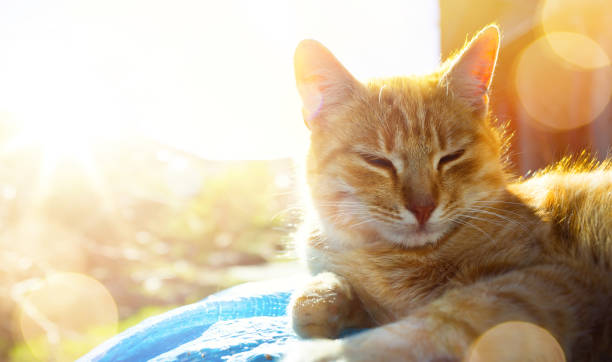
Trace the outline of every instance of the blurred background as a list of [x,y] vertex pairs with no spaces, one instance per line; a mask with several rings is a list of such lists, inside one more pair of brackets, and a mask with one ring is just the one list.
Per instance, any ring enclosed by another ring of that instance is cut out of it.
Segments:
[[301,215],[298,166],[308,145],[308,133],[301,119],[301,104],[294,86],[292,56],[299,39],[315,38],[327,45],[357,78],[429,72],[484,25],[496,21],[503,29],[503,44],[493,87],[493,113],[514,132],[510,154],[516,173],[523,175],[571,153],[587,150],[603,158],[612,143],[612,110],[609,102],[612,91],[612,5],[606,0],[327,1],[311,0],[144,1],[17,0],[0,2],[0,361],[71,361],[109,337],[147,317],[201,299],[214,292],[242,282],[289,275],[301,272],[289,245]]

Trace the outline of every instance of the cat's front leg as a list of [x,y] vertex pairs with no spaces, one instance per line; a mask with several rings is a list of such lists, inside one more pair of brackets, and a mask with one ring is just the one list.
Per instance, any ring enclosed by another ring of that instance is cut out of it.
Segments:
[[436,340],[436,336],[424,327],[421,320],[413,319],[405,319],[400,321],[360,333],[351,337],[333,340],[329,339],[316,339],[297,342],[287,346],[287,351],[282,362],[354,362],[387,361],[406,361],[410,362],[433,361],[440,362],[461,361],[447,351],[446,347],[431,342]]
[[370,318],[364,310],[360,301],[353,289],[346,279],[331,272],[323,272],[312,277],[304,287],[294,292],[289,308],[291,314],[294,331],[300,336],[306,338],[335,338],[345,328],[370,326]]
[[[452,290],[433,302],[418,309],[403,319],[340,340],[315,340],[288,347],[286,361],[410,361],[519,361],[526,360],[549,361],[562,361],[571,359],[571,348],[579,335],[583,335],[597,322],[584,317],[588,314],[576,311],[602,307],[590,305],[592,291],[580,289],[588,284],[582,276],[558,265],[543,265],[512,272],[465,287]],[[568,293],[570,289],[579,294],[580,298]]]

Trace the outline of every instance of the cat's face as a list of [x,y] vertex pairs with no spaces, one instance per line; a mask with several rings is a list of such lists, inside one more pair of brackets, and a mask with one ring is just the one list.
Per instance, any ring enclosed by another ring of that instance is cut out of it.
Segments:
[[308,162],[308,179],[314,201],[324,227],[345,243],[383,240],[409,247],[416,247],[437,241],[464,220],[460,217],[504,187],[505,179],[500,161],[500,138],[488,123],[486,94],[497,55],[498,35],[496,27],[481,33],[447,69],[425,77],[384,79],[362,84],[354,80],[325,48],[311,41],[302,44],[296,53],[296,73],[299,89],[304,101],[305,120],[312,130],[311,147]]

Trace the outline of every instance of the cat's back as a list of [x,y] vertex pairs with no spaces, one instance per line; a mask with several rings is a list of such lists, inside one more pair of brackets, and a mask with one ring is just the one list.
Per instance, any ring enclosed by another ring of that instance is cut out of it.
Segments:
[[551,231],[554,236],[550,239],[555,252],[566,253],[591,265],[612,272],[612,162],[608,160],[600,163],[589,161],[572,162],[569,158],[537,174],[525,181],[512,186],[513,190],[535,209],[540,217],[551,224]]

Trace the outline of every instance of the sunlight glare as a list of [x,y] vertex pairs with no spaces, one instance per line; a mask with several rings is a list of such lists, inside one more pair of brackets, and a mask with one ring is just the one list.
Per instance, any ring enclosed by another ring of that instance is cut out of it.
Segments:
[[94,136],[78,122],[69,120],[61,122],[30,122],[26,124],[20,136],[25,144],[29,142],[31,146],[38,146],[43,151],[46,158],[57,160],[61,158],[77,158],[85,152],[87,152],[88,146],[88,141]]
[[[301,105],[293,77],[293,52],[299,41],[306,38],[316,38],[330,48],[357,78],[420,73],[434,69],[439,59],[438,5],[436,1],[410,2],[387,0],[374,4],[367,1],[301,1],[269,0],[258,2],[235,0],[219,2],[184,1],[172,4],[139,0],[92,2],[63,0],[60,7],[43,1],[38,3],[36,13],[20,1],[0,13],[0,44],[5,51],[0,61],[0,110],[6,110],[35,121],[38,133],[31,136],[43,142],[45,148],[62,155],[78,154],[88,140],[79,135],[86,131],[95,139],[110,126],[117,125],[119,130],[130,129],[140,137],[150,138],[208,159],[270,159],[302,155],[308,143],[309,134],[301,118]],[[59,126],[67,112],[70,120]]]

